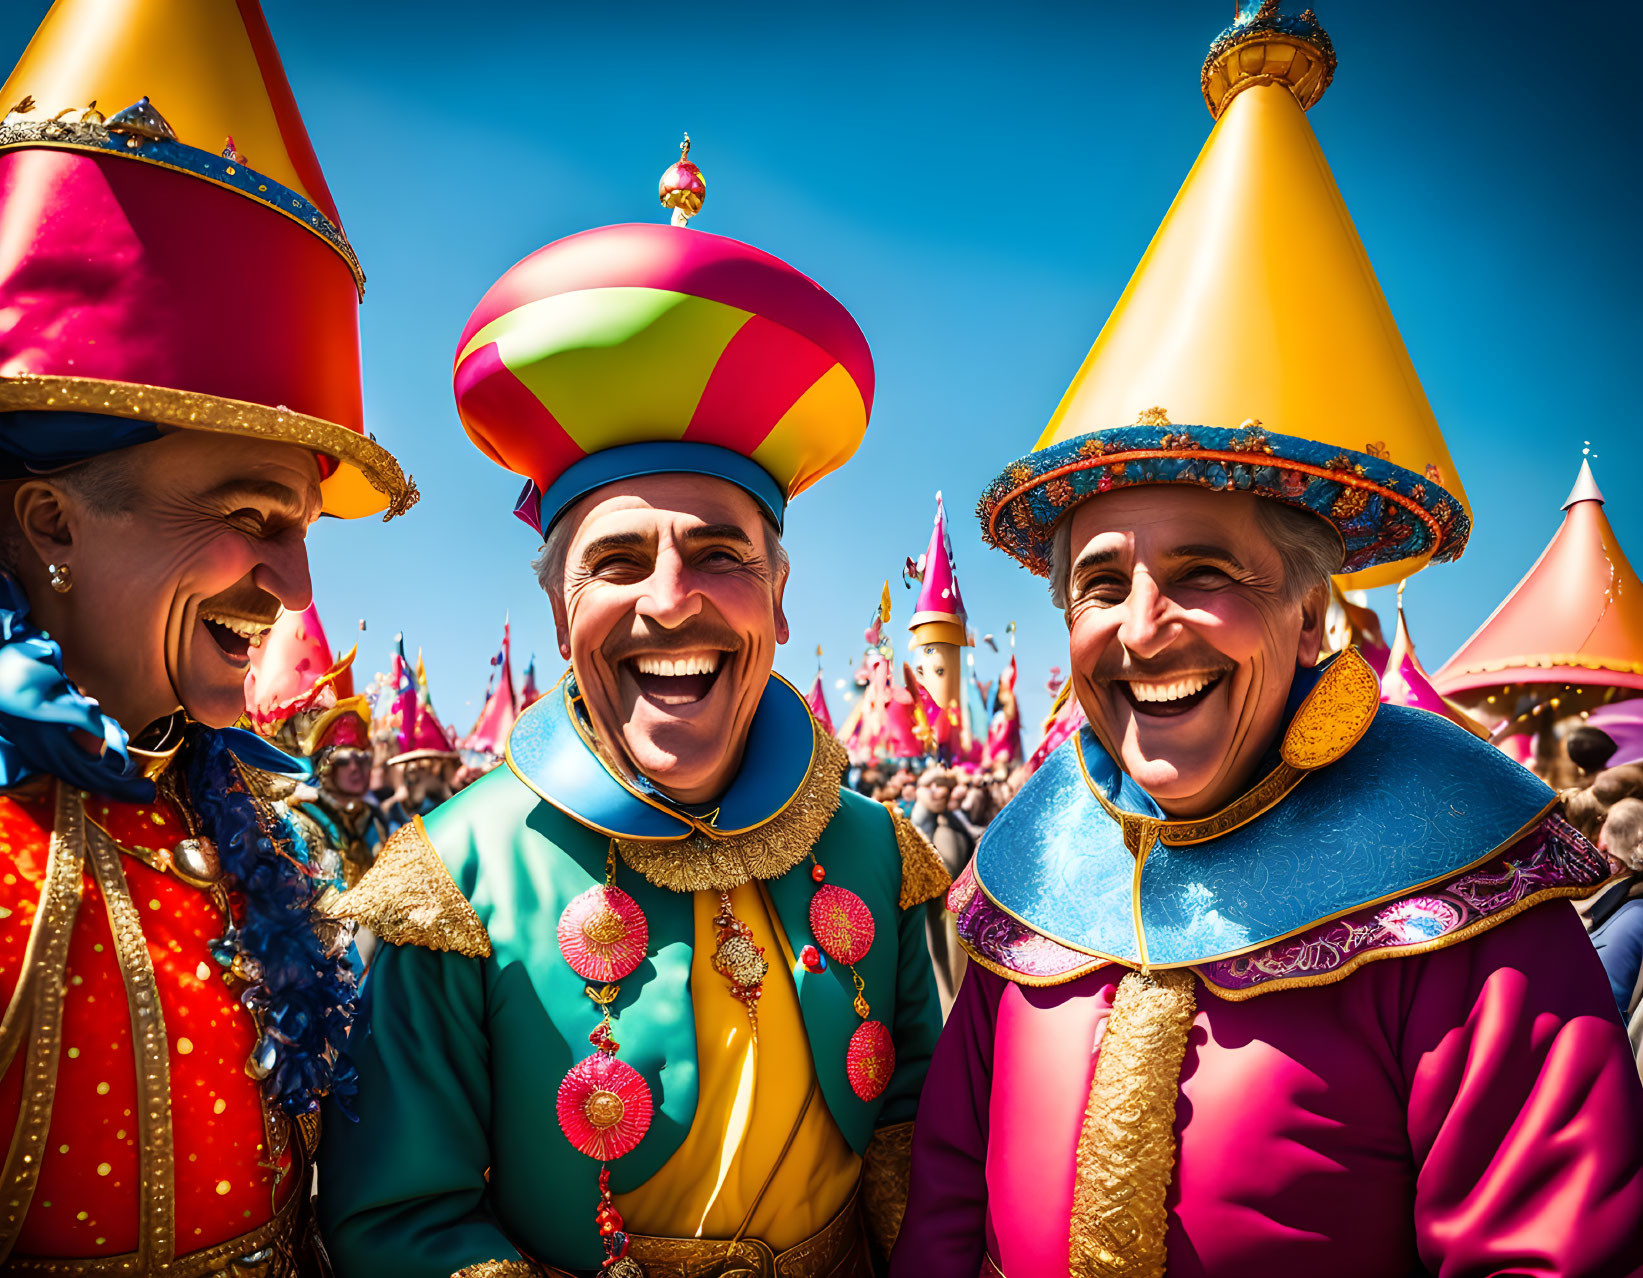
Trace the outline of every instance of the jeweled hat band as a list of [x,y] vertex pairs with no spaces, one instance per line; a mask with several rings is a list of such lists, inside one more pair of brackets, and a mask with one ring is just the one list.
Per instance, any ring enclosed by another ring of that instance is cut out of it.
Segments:
[[44,148],[115,155],[196,177],[248,197],[302,225],[330,245],[344,260],[354,277],[359,296],[363,298],[365,279],[359,260],[341,227],[306,197],[249,167],[228,140],[223,155],[180,142],[159,110],[146,98],[106,118],[95,106],[63,109],[51,114],[29,96],[14,106],[0,123],[0,152],[21,148]]
[[1380,457],[1262,430],[1256,422],[1235,429],[1174,425],[1164,422],[1089,433],[1037,450],[1011,464],[985,491],[977,508],[985,540],[1045,576],[1056,524],[1082,502],[1116,489],[1145,485],[1186,484],[1273,499],[1326,520],[1341,538],[1344,552],[1343,574],[1407,560],[1410,573],[1426,562],[1458,557],[1471,528],[1464,506],[1443,487],[1441,475],[1421,476]]

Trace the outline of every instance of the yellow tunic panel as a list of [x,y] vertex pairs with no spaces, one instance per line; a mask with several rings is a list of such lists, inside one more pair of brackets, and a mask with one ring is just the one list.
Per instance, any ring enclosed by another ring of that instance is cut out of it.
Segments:
[[820,1095],[792,974],[795,959],[763,886],[751,882],[731,891],[733,913],[750,928],[770,965],[758,1007],[759,1034],[755,1044],[747,1012],[710,961],[718,943],[713,919],[721,904],[717,892],[694,893],[694,950],[691,979],[700,1078],[697,1111],[683,1143],[663,1167],[640,1187],[614,1199],[632,1233],[665,1237],[758,1238],[778,1252],[813,1236],[843,1208],[857,1184],[861,1163],[830,1116]]

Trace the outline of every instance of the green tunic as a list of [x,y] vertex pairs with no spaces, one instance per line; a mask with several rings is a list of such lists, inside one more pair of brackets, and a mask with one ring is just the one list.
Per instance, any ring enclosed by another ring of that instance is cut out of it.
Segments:
[[[358,1123],[333,1114],[322,1155],[320,1210],[326,1241],[340,1273],[442,1278],[470,1264],[528,1256],[562,1268],[592,1270],[604,1259],[596,1227],[598,1163],[573,1148],[560,1129],[554,1103],[561,1078],[584,1056],[600,1016],[558,947],[556,928],[567,902],[604,879],[610,836],[613,821],[654,822],[656,806],[605,793],[605,807],[548,790],[554,776],[572,775],[561,740],[542,760],[520,765],[535,709],[517,727],[510,760],[432,814],[421,832],[408,826],[347,900],[387,939],[368,979],[349,1050],[359,1070]],[[860,895],[877,922],[874,944],[858,965],[873,1017],[891,1028],[897,1065],[885,1092],[869,1102],[857,1097],[845,1074],[846,1046],[859,1024],[851,972],[841,964],[792,972],[822,1102],[854,1151],[864,1153],[876,1129],[911,1122],[941,1020],[919,904],[943,886],[933,851],[914,847],[885,808],[847,790],[812,850],[828,881]],[[694,927],[691,894],[656,887],[622,863],[615,883],[635,898],[649,922],[648,957],[622,984],[613,1012],[621,1059],[645,1077],[657,1106],[648,1132],[634,1151],[610,1165],[613,1193],[636,1189],[667,1162],[690,1128],[697,1106],[697,1047],[690,985]],[[807,911],[816,887],[806,858],[764,884],[794,953],[812,941]],[[766,705],[798,694],[774,678],[761,706],[753,745],[798,750],[790,710],[767,716]],[[750,762],[732,789],[744,804],[777,817],[793,799],[792,768],[774,785],[766,767],[749,796]]]

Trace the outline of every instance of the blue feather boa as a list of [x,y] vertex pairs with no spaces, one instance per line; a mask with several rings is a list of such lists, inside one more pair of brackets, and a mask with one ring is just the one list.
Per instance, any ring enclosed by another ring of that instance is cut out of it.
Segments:
[[[190,725],[176,766],[183,767],[188,797],[204,835],[215,843],[239,923],[230,922],[211,952],[226,967],[238,957],[250,983],[240,996],[246,1007],[259,1016],[263,1032],[249,1065],[270,1101],[292,1116],[317,1111],[320,1096],[332,1094],[349,1117],[357,1078],[343,1046],[356,1001],[356,978],[347,954],[330,954],[312,928],[312,903],[326,884],[297,827],[279,804],[261,804],[250,792],[240,765],[278,773],[302,773],[303,765],[249,732]],[[126,731],[66,678],[60,646],[29,620],[28,602],[16,580],[0,572],[0,791],[38,775],[50,775],[75,788],[129,802],[154,802],[155,787],[130,757]],[[85,748],[84,738],[102,743],[100,754]]]
[[277,805],[259,804],[249,790],[231,743],[243,734],[192,726],[184,750],[188,793],[204,830],[214,841],[242,916],[213,950],[219,961],[230,964],[237,954],[252,982],[241,994],[245,1006],[260,1014],[263,1032],[250,1063],[268,1096],[292,1116],[316,1111],[319,1097],[330,1093],[349,1117],[357,1078],[344,1046],[356,999],[355,974],[345,954],[329,955],[312,926],[310,909],[323,882],[308,869],[316,862],[300,832]]

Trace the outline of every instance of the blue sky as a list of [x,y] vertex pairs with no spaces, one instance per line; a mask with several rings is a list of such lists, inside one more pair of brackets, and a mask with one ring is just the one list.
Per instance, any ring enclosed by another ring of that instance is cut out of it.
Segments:
[[[866,444],[846,468],[796,501],[789,514],[791,640],[777,669],[807,685],[821,644],[834,711],[882,580],[891,576],[898,645],[914,600],[893,578],[927,543],[937,488],[945,492],[962,588],[979,633],[1018,623],[1028,715],[1043,714],[1047,668],[1065,664],[1065,633],[1038,580],[982,544],[971,510],[984,483],[1035,440],[1127,280],[1212,125],[1198,91],[1198,65],[1232,3],[893,6],[431,4],[408,0],[263,0],[291,82],[369,282],[362,317],[368,422],[420,480],[423,503],[393,524],[324,522],[311,536],[317,599],[334,643],[346,645],[364,617],[363,674],[386,668],[395,630],[425,650],[436,706],[463,731],[476,713],[505,611],[511,610],[519,661],[534,647],[544,674],[558,673],[550,615],[528,568],[533,536],[508,514],[519,483],[468,444],[453,411],[448,373],[457,337],[474,304],[500,272],[541,245],[592,225],[658,217],[654,183],[688,129],[710,190],[698,227],[753,242],[811,274],[853,310],[875,350],[879,392]],[[1640,340],[1637,158],[1643,151],[1631,62],[1643,33],[1635,7],[1618,1],[1583,9],[1579,36],[1549,29],[1545,6],[1514,3],[1395,6],[1314,0],[1341,58],[1334,85],[1310,115],[1467,486],[1478,524],[1464,559],[1418,575],[1406,597],[1420,655],[1435,670],[1516,582],[1554,532],[1587,440],[1621,541],[1643,562],[1637,375]],[[0,53],[15,61],[47,3],[15,0],[0,8]],[[990,678],[1002,659],[982,649],[977,665]]]

